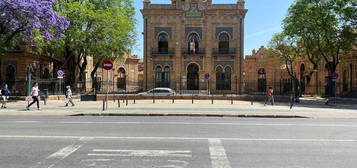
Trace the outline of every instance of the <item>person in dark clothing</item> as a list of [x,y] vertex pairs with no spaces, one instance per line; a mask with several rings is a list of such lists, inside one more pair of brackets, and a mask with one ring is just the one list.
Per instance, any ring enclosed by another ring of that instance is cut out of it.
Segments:
[[10,92],[8,88],[8,86],[6,83],[3,88],[1,90],[1,96],[3,101],[2,102],[1,110],[3,108],[8,108],[6,107],[7,103],[7,102],[9,98]]

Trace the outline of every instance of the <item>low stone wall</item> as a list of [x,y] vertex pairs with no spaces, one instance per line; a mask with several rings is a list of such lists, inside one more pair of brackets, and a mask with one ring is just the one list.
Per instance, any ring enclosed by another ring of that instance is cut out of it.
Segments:
[[[254,96],[248,95],[192,95],[185,95],[165,96],[160,96],[154,95],[156,96],[148,95],[117,95],[109,94],[108,96],[108,100],[118,99],[125,99],[134,100],[132,99],[139,100],[149,100],[154,98],[157,99],[173,99],[190,100],[194,99],[195,100],[213,100],[211,99],[218,100],[231,100],[238,101],[236,100],[243,101],[253,101],[253,102],[257,101],[262,102],[260,101],[265,101],[266,97],[263,95],[252,95]],[[290,101],[290,97],[286,96],[275,96],[275,101],[278,102],[288,102]],[[101,101],[105,99],[106,95],[104,94],[102,95],[97,95],[97,101]]]

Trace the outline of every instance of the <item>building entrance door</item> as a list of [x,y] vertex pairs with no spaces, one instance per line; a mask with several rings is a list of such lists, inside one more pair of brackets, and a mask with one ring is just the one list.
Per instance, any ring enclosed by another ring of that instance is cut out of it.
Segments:
[[199,68],[197,64],[190,64],[187,69],[187,89],[190,90],[199,90]]

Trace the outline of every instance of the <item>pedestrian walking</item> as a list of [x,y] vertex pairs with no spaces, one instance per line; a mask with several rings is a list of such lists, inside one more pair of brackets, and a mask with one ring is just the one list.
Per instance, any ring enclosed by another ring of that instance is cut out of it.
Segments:
[[75,105],[72,98],[73,98],[72,92],[70,86],[65,87],[67,88],[66,93],[65,97],[66,95],[66,106],[65,104],[66,108],[70,102],[72,104],[72,106],[76,106]]
[[274,99],[273,92],[274,92],[272,87],[269,87],[266,93],[266,100],[264,104],[264,106],[268,103],[266,102],[271,102],[272,106],[274,106]]
[[33,102],[29,104],[26,108],[28,110],[29,110],[31,106],[35,103],[37,103],[37,109],[39,110],[41,109],[39,103],[39,84],[36,82],[32,88],[32,90],[29,96],[29,97],[31,96],[33,100]]
[[9,98],[10,92],[8,88],[8,86],[6,83],[2,89],[1,90],[1,94],[0,92],[2,99],[2,104],[1,109],[3,108],[7,108],[7,102]]

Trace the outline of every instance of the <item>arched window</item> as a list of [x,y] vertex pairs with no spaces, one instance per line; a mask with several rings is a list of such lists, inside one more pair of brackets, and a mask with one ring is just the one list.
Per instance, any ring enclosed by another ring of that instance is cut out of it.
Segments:
[[163,70],[161,66],[157,66],[155,70],[156,71],[155,74],[156,72],[155,81],[156,81],[155,84],[156,86],[154,87],[165,87],[169,88],[170,86],[170,67],[166,66]]
[[342,78],[343,82],[342,80],[343,84],[343,92],[347,92],[349,88],[348,87],[348,82],[349,84],[348,79],[348,71],[346,70],[343,71],[343,77]]
[[6,81],[5,81],[8,86],[8,87],[10,90],[14,89],[15,85],[15,81],[16,77],[15,75],[16,71],[15,67],[12,65],[8,65],[6,69]]
[[225,90],[231,90],[231,71],[232,73],[231,67],[227,66],[225,69]]
[[265,92],[266,90],[266,73],[264,68],[260,68],[258,71],[258,91],[261,92]]
[[168,40],[169,38],[167,34],[165,33],[161,33],[160,35],[159,33],[158,40],[158,49],[159,53],[166,54],[164,53],[168,53]]
[[165,87],[169,88],[170,86],[170,67],[166,66],[164,69],[163,80],[163,87]]
[[155,70],[155,87],[161,87],[162,72],[162,68],[159,66],[157,66]]
[[191,54],[195,54],[199,53],[199,43],[200,39],[198,34],[196,33],[191,33],[188,37],[188,50],[190,51],[187,51]]
[[50,73],[48,68],[45,68],[43,74],[43,78],[46,79],[50,78]]
[[187,89],[190,90],[199,90],[199,67],[196,63],[192,63],[188,65],[187,70]]
[[224,90],[225,76],[223,70],[224,69],[220,66],[216,67],[216,90]]
[[219,36],[219,51],[220,53],[224,53],[224,54],[229,52],[229,35],[226,33],[221,33]]
[[119,75],[117,79],[117,86],[118,90],[126,90],[126,72],[124,68],[119,68],[118,73]]
[[223,71],[223,68],[220,66],[219,65],[216,69],[216,89],[219,90],[231,90],[231,71],[232,73],[231,67],[227,66]]

